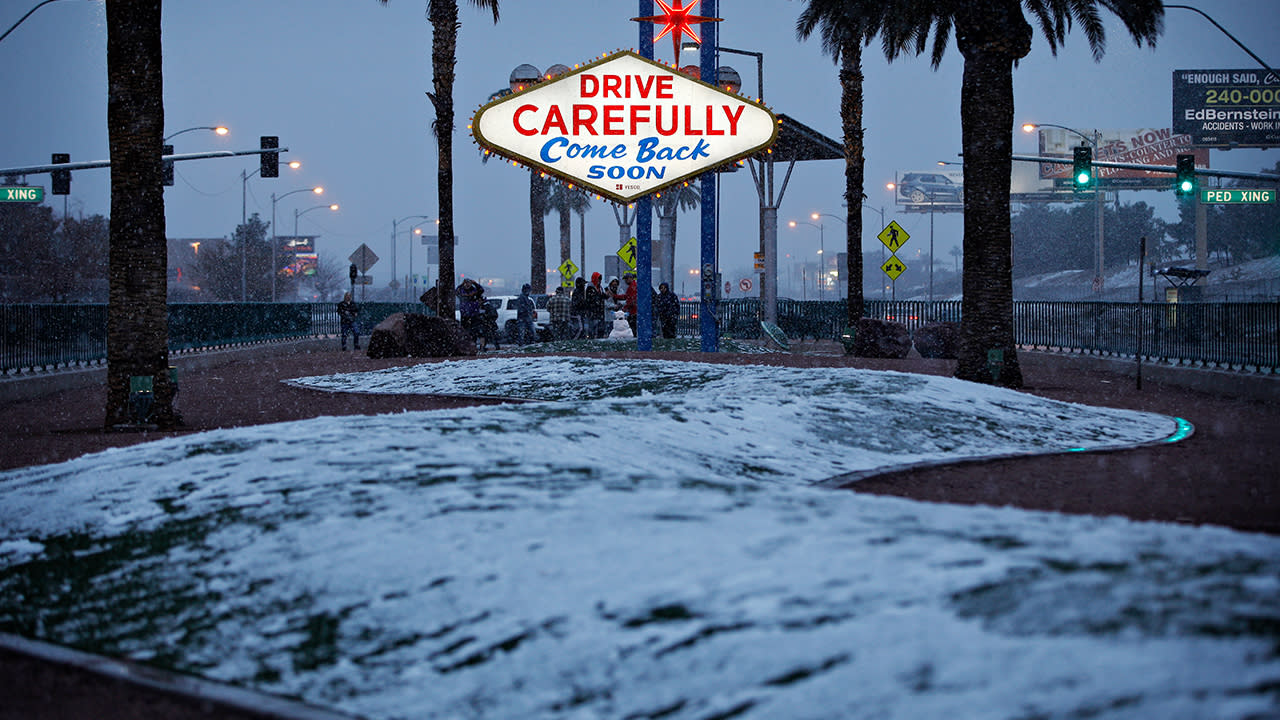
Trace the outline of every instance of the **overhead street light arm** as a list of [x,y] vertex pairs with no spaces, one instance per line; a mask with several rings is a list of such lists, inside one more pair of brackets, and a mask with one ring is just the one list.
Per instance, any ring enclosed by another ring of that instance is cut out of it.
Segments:
[[29,17],[42,7],[58,0],[43,0],[43,1],[34,6],[6,31],[0,36],[0,41],[2,41]]
[[1230,39],[1255,61],[1270,73],[1275,74],[1276,72],[1217,22],[1207,14],[1197,8],[1188,5],[1172,4],[1164,4],[1165,8],[1187,9],[1197,13],[1206,19]]
[[198,130],[209,130],[221,136],[229,134],[229,129],[224,126],[197,126],[184,129],[174,133],[164,138],[163,140],[167,141],[179,135]]

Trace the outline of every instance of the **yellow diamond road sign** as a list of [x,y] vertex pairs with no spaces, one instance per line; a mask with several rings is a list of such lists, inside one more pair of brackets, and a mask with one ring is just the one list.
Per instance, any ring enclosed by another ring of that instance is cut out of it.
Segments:
[[578,272],[578,267],[570,259],[566,259],[558,268],[563,280],[569,280],[571,283],[573,276]]
[[892,280],[896,281],[897,278],[906,270],[906,266],[895,256],[891,256],[881,267],[882,271]]
[[634,270],[637,264],[637,259],[636,255],[637,249],[637,241],[635,237],[631,237],[617,252],[617,256],[622,259],[625,264],[630,268]]
[[897,250],[909,240],[910,236],[896,221],[891,221],[876,237],[892,252],[896,253]]

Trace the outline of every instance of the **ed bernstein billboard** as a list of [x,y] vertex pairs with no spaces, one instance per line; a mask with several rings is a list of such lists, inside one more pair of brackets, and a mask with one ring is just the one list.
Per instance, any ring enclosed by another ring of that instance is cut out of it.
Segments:
[[765,107],[625,50],[551,80],[493,101],[478,110],[470,126],[479,145],[502,156],[532,166],[618,202],[628,202],[770,147],[777,137],[777,119]]

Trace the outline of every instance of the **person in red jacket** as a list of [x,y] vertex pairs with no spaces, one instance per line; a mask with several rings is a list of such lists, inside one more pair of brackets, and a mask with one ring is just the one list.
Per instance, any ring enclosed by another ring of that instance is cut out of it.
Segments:
[[629,272],[624,274],[624,278],[627,284],[625,292],[624,310],[633,334],[637,336],[638,294],[638,285],[636,275]]

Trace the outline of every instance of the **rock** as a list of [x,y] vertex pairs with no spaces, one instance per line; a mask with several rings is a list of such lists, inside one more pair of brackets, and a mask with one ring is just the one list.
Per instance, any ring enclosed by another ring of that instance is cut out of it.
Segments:
[[389,316],[377,325],[370,334],[367,347],[367,357],[372,358],[380,358],[403,357],[407,355],[406,344],[406,313],[396,313]]
[[860,318],[857,323],[853,345],[853,355],[861,357],[876,358],[905,358],[912,347],[910,332],[904,324],[890,321],[870,318]]
[[477,354],[475,341],[462,327],[457,320],[411,313],[405,316],[407,354],[417,357],[438,357],[469,356]]
[[921,356],[925,358],[935,358],[956,359],[958,355],[959,331],[958,324],[953,322],[933,322],[916,329],[914,337],[914,345]]

